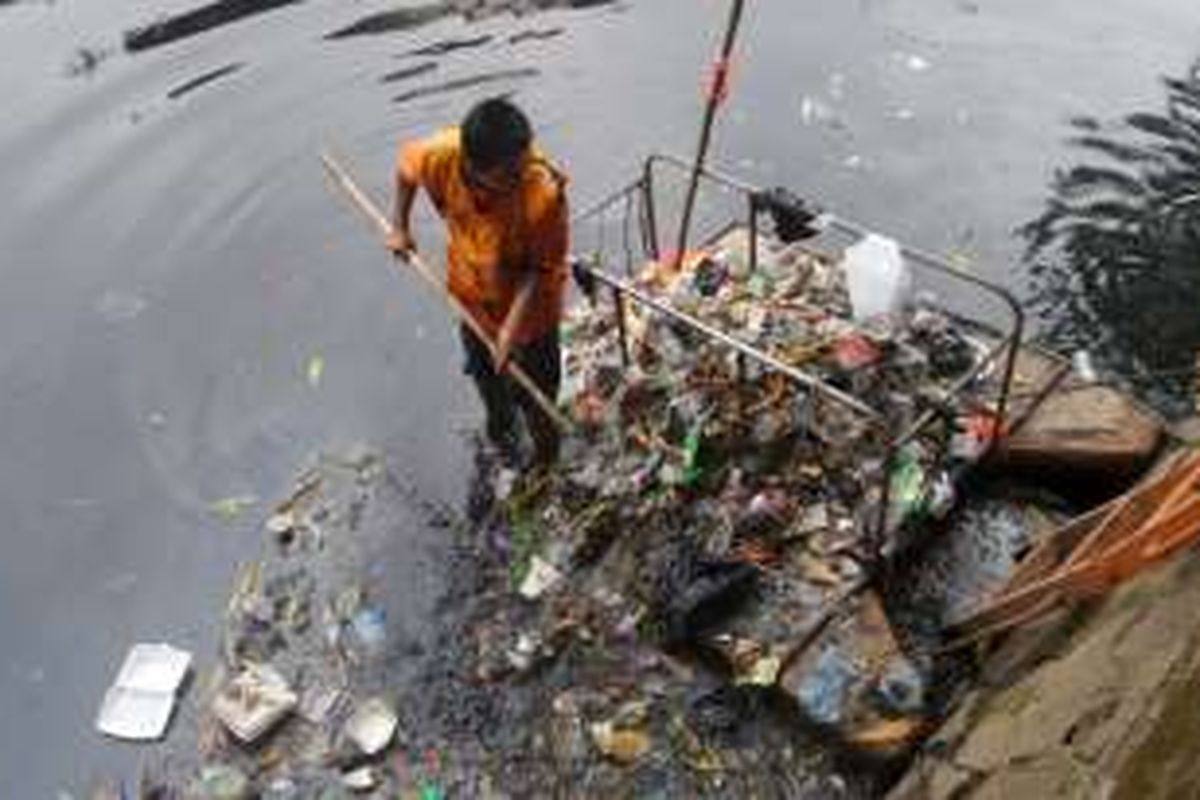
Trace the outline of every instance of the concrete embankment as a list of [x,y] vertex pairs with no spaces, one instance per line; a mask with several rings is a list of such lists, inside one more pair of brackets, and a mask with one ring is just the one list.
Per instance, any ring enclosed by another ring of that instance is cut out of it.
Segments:
[[[1194,610],[1200,605],[1200,553],[1193,549],[1127,582],[1090,608],[1073,610],[1037,630],[1022,630],[1008,639],[987,661],[982,680],[967,693],[955,712],[925,746],[905,779],[889,795],[890,800],[984,800],[990,798],[1105,798],[1112,800],[1200,797],[1200,717],[1194,712],[1200,697],[1200,623]],[[1198,425],[1176,432],[1196,443]]]

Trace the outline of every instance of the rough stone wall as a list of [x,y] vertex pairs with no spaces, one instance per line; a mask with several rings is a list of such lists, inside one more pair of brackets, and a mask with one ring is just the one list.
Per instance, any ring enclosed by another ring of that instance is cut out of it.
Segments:
[[[1054,629],[1015,635],[988,665],[982,684],[966,697],[954,715],[928,743],[911,771],[889,796],[889,800],[970,800],[1058,798],[1141,800],[1200,797],[1200,619],[1200,553],[1190,552],[1122,586],[1092,611],[1058,619]],[[1029,670],[1018,673],[1012,665],[1047,647],[1056,651]]]

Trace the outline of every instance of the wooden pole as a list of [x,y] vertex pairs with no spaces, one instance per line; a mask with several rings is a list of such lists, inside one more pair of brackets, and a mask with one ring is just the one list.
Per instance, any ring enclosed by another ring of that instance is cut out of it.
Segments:
[[728,87],[730,61],[744,9],[744,0],[733,0],[729,18],[707,103],[695,160],[692,170],[682,216],[673,267],[677,269],[681,266],[686,252],[699,183],[705,164],[718,109],[723,100]]
[[[372,223],[382,237],[386,237],[393,232],[393,225],[366,194],[358,187],[349,174],[329,152],[322,152],[320,156],[323,166],[337,187],[352,204]],[[448,290],[417,252],[412,252],[405,258],[420,277],[437,292],[439,296],[450,309],[493,354],[496,350],[496,345],[473,314]],[[506,366],[506,371],[524,391],[530,395],[544,413],[564,432],[570,432],[574,425],[557,408],[522,367],[513,358]]]

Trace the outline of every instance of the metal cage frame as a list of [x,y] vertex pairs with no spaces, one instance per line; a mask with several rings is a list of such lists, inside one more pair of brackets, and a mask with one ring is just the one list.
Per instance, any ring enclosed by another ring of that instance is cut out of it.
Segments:
[[[632,301],[738,353],[738,374],[743,374],[748,359],[864,416],[871,425],[884,423],[883,413],[804,370],[786,363],[640,289],[634,284],[629,226],[636,202],[638,230],[644,255],[653,260],[661,259],[659,212],[655,194],[659,171],[667,167],[690,173],[694,166],[678,156],[656,152],[645,159],[639,178],[572,216],[574,226],[598,219],[619,204],[624,204],[623,243],[627,258],[625,278],[585,262],[577,265],[611,292],[624,361],[629,362],[625,320],[625,303]],[[992,335],[997,341],[981,360],[950,387],[949,398],[958,398],[983,372],[1004,357],[1003,372],[995,411],[997,431],[1005,431],[1010,395],[1025,324],[1025,313],[1016,299],[1007,289],[958,269],[939,256],[903,245],[900,250],[908,262],[988,294],[1010,313],[1009,325],[1001,328],[939,308],[944,313]],[[897,453],[938,421],[943,411],[935,407],[924,409],[908,427],[888,440],[882,478],[880,513],[875,534],[877,546],[882,549],[886,537],[892,472]],[[763,189],[706,165],[698,171],[704,183],[743,194],[746,208],[745,223],[749,233],[749,270],[757,269]],[[865,226],[822,210],[820,218],[824,230],[859,240],[870,232]]]

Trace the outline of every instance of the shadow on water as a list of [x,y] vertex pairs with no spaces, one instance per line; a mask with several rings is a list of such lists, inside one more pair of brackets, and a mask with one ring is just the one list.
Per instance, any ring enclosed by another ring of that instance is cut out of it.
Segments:
[[397,104],[409,102],[416,99],[464,90],[494,83],[513,81],[537,77],[541,71],[531,68],[521,68],[487,73],[451,80],[438,84],[420,87],[400,94],[392,98],[392,102]]
[[436,3],[410,8],[401,8],[374,14],[361,18],[353,23],[328,34],[323,38],[331,40],[363,35],[372,35],[407,30],[426,25],[454,12],[447,4]]
[[616,0],[446,0],[442,2],[394,9],[369,15],[326,35],[325,39],[337,39],[363,35],[375,35],[407,30],[426,25],[447,16],[460,15],[469,21],[506,13],[518,15],[555,9],[584,9],[616,4]]
[[564,33],[566,29],[559,27],[545,29],[532,29],[519,32],[509,37],[508,42],[511,46],[528,41],[541,41],[556,38]]
[[[458,15],[470,22],[507,13],[516,16],[555,9],[584,9],[603,6],[621,7],[614,0],[444,0],[443,2],[393,9],[372,14],[324,36],[327,41],[362,35],[375,35],[410,30],[424,26],[445,17]],[[512,82],[536,77],[541,73],[534,68],[513,68],[464,76],[414,88],[392,97],[393,104],[402,104],[427,97],[453,93],[495,83]],[[464,51],[475,51],[495,43],[497,38],[493,33],[459,38],[449,38],[427,43],[398,54],[397,58],[434,59]],[[386,72],[378,81],[385,84],[407,81],[440,69],[436,61],[425,61],[412,67]],[[565,33],[561,26],[543,29],[528,29],[513,34],[503,40],[510,47],[524,42],[548,40]]]
[[176,100],[204,86],[241,70],[246,65],[242,63],[232,63],[206,72],[167,91],[167,99]]
[[1163,79],[1168,98],[1163,112],[1130,114],[1118,123],[1105,123],[1088,117],[1072,121],[1075,132],[1070,141],[1088,157],[1083,164],[1056,174],[1045,212],[1020,230],[1026,242],[1033,295],[1032,306],[1045,324],[1046,338],[1057,347],[1089,350],[1104,365],[1128,379],[1152,401],[1168,411],[1185,411],[1195,390],[1197,352],[1200,348],[1200,293],[1200,64],[1198,60],[1184,77]]
[[386,74],[380,78],[380,83],[393,83],[408,80],[437,70],[439,66],[436,62],[425,62],[415,66],[401,69]]
[[462,39],[451,39],[420,47],[407,52],[402,56],[438,56],[461,50],[479,48],[491,43],[494,38],[491,34],[477,37]]
[[253,16],[286,6],[298,4],[303,0],[217,0],[217,1],[177,15],[171,16],[124,33],[124,48],[131,53],[144,51],[190,37]]

